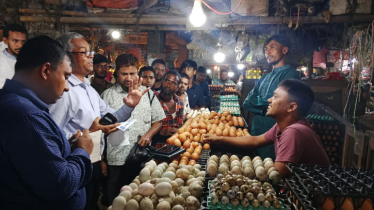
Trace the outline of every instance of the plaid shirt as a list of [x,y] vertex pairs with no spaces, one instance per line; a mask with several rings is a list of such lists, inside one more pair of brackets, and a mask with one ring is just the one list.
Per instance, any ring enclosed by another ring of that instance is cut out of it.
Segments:
[[163,101],[159,98],[159,100],[166,116],[167,117],[162,120],[162,130],[164,130],[170,127],[180,128],[182,126],[184,117],[184,106],[183,99],[176,95],[175,94],[173,98],[176,103],[177,103],[176,116],[173,118],[172,114],[169,111],[169,110]]

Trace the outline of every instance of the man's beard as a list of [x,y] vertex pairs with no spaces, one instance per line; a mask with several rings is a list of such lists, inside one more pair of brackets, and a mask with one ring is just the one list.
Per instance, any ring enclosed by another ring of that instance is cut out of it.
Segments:
[[121,84],[122,89],[126,92],[129,92],[129,87],[128,87],[123,84]]
[[281,59],[268,63],[271,65],[273,65],[273,66],[278,64],[283,58],[279,58]]
[[159,93],[161,93],[165,96],[169,96],[169,97],[173,96],[176,92],[176,91],[169,93],[166,92],[162,86],[161,87],[161,92]]
[[18,55],[18,53],[14,51],[10,48],[8,48],[15,57],[19,56]]
[[101,79],[105,79],[107,77],[105,76],[94,75],[96,78]]

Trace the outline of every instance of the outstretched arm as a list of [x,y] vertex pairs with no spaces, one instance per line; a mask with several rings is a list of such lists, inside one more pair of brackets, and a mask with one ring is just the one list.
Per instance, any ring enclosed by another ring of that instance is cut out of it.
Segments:
[[234,146],[241,147],[256,148],[266,146],[272,144],[266,140],[264,136],[264,135],[259,136],[255,136],[235,137],[230,137],[216,136],[212,134],[207,134],[203,136],[203,139],[204,143],[223,144],[229,144]]

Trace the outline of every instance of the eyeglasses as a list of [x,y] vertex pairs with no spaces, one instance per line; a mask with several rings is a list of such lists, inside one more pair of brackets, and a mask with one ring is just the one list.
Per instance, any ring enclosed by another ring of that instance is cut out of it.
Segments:
[[73,54],[75,53],[79,54],[83,54],[84,53],[88,58],[90,55],[94,56],[95,52],[96,51],[88,51],[84,52],[69,52]]

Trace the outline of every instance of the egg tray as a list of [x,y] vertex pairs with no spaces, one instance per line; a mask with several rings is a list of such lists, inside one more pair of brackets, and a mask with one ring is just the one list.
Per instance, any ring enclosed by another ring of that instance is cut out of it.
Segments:
[[304,165],[296,166],[289,163],[288,167],[296,177],[300,184],[306,191],[308,194],[321,195],[326,195],[340,197],[374,198],[374,170],[370,171],[359,169],[351,169],[343,168],[336,166],[325,167],[319,166],[310,166]]
[[300,191],[297,187],[299,186],[295,185],[294,186],[294,182],[290,182],[290,180],[286,179],[285,178],[285,182],[288,190],[287,195],[289,199],[289,202],[291,202],[294,208],[294,209],[303,210],[316,210],[312,203],[307,196],[303,195],[301,195]]
[[368,199],[373,203],[373,198],[352,197],[349,195],[340,196],[325,194],[317,194],[309,193],[302,184],[298,181],[300,177],[294,176],[293,178],[285,180],[288,189],[287,196],[289,197],[289,201],[292,202],[295,209],[309,210],[313,210],[327,208],[324,204],[326,200],[330,197],[332,200],[335,209],[339,209],[344,206],[346,199],[350,198],[352,202],[354,210],[360,210],[360,209]]
[[[212,210],[251,210],[279,210],[274,208],[274,206],[270,206],[270,208],[265,208],[261,205],[258,207],[254,207],[251,205],[247,206],[249,207],[243,207],[240,203],[238,206],[234,206],[230,203],[229,203],[226,205],[224,205],[220,202],[214,205],[211,201],[210,192],[210,187],[211,180],[209,180],[208,183],[208,190],[209,194],[207,197],[207,206]],[[284,210],[286,209],[284,207],[281,201],[280,202],[282,205],[279,209],[280,210]]]

